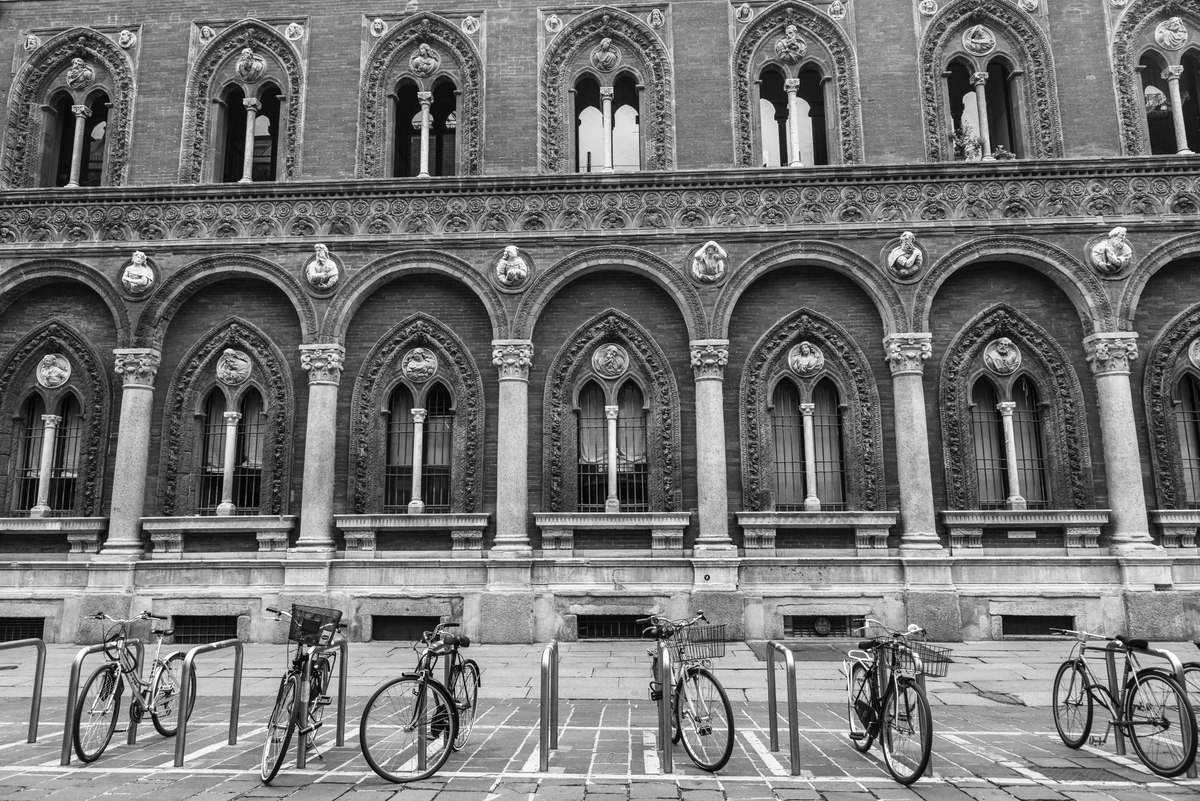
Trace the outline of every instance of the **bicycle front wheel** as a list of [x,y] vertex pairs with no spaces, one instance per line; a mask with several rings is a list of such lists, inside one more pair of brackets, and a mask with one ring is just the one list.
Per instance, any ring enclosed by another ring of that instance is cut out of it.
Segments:
[[1063,662],[1058,671],[1054,682],[1052,699],[1055,725],[1061,739],[1070,748],[1078,749],[1085,743],[1091,728],[1093,715],[1093,699],[1087,687],[1086,674],[1081,663],[1075,659]]
[[883,700],[879,736],[886,766],[894,778],[902,784],[909,785],[916,781],[925,771],[930,758],[932,739],[932,726],[930,709],[924,693],[916,683],[905,681],[892,684]]
[[379,776],[389,781],[401,783],[423,780],[435,774],[447,760],[455,740],[457,725],[454,701],[439,683],[410,674],[387,682],[376,690],[367,703],[360,722],[360,743],[366,761]]
[[292,736],[297,724],[296,715],[300,692],[300,676],[291,672],[283,680],[275,704],[268,722],[266,736],[261,755],[260,776],[264,784],[269,784],[275,777],[285,759]]
[[453,750],[459,750],[464,747],[473,729],[477,706],[478,690],[480,683],[479,668],[473,660],[465,660],[457,665],[452,674],[450,691],[458,710],[458,726],[453,745]]
[[[179,704],[182,690],[185,655],[181,652],[174,652],[155,670],[151,683],[150,692],[152,701],[150,711],[154,727],[163,737],[172,737],[177,733]],[[189,695],[185,716],[190,719],[196,696],[196,677],[194,664],[191,671]]]
[[1124,716],[1129,726],[1128,731],[1134,748],[1145,765],[1158,775],[1169,778],[1183,773],[1194,759],[1197,747],[1194,715],[1183,691],[1174,680],[1158,673],[1142,671],[1130,688],[1125,701]]
[[89,763],[97,759],[107,747],[115,728],[119,712],[122,689],[122,681],[117,663],[108,663],[97,668],[86,681],[78,698],[73,717],[72,740],[75,751],[81,761]]
[[676,685],[674,696],[676,721],[684,747],[692,761],[701,769],[711,772],[719,771],[728,762],[733,748],[734,732],[732,709],[726,692],[712,673],[705,668],[685,665],[681,676]]
[[871,700],[871,675],[867,668],[858,662],[851,661],[847,678],[847,714],[851,745],[862,754],[869,751],[874,740],[874,733],[870,724],[875,715]]

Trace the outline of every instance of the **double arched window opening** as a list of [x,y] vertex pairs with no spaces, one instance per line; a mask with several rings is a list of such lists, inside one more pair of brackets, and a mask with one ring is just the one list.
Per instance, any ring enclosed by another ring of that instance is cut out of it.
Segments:
[[455,406],[452,393],[440,380],[425,387],[414,387],[405,382],[398,383],[389,394],[384,414],[386,418],[386,448],[384,468],[383,511],[387,514],[422,513],[450,513],[452,506],[452,479]]
[[970,394],[970,411],[974,449],[974,465],[980,509],[1046,509],[1051,507],[1043,423],[1046,412],[1034,381],[1026,375],[1021,374],[1013,379],[996,382],[983,374],[977,377]]
[[107,131],[109,111],[112,105],[106,90],[93,88],[85,95],[64,87],[52,93],[43,109],[45,118],[42,130],[45,137],[42,149],[43,159],[41,175],[41,185],[69,188],[102,186],[108,143]]
[[1190,154],[1200,148],[1200,51],[1193,47],[1181,53],[1150,48],[1144,52],[1135,68],[1139,75],[1146,138],[1150,154]]
[[644,389],[630,377],[619,383],[592,377],[579,390],[576,404],[577,422],[577,512],[650,512],[647,412]]
[[831,134],[828,127],[832,122],[826,111],[829,79],[824,77],[819,64],[809,61],[792,68],[783,64],[769,63],[762,69],[756,82],[758,88],[762,167],[826,165],[830,163],[828,143],[837,133]]
[[575,143],[575,173],[635,172],[642,169],[642,149],[640,120],[642,85],[637,76],[625,70],[613,76],[599,77],[589,71],[578,77],[571,92],[574,101]]
[[430,89],[408,77],[401,79],[392,98],[394,120],[393,177],[455,176],[458,151],[458,119],[459,91],[452,79],[444,75],[438,77],[428,84]]
[[1024,158],[1026,154],[1020,103],[1023,91],[1021,84],[1023,73],[1007,56],[999,54],[986,59],[959,53],[949,63],[944,75],[955,158],[961,160],[991,160],[997,158]]
[[11,512],[13,516],[37,518],[71,515],[75,512],[77,483],[81,473],[85,420],[80,399],[70,390],[49,401],[35,392],[20,404],[18,416],[14,419],[13,440],[15,447]]
[[220,387],[214,387],[205,396],[198,415],[198,428],[200,436],[200,458],[196,502],[196,514],[203,515],[259,514],[262,503],[263,470],[266,453],[266,410],[261,391],[252,385],[237,393],[229,394]]
[[283,93],[274,82],[266,81],[260,85],[250,86],[235,82],[226,86],[219,95],[216,119],[218,148],[214,168],[219,171],[220,182],[230,183],[275,182],[279,174],[281,110],[283,103]]
[[1191,371],[1186,371],[1177,382],[1174,402],[1175,408],[1175,420],[1179,441],[1185,505],[1190,508],[1200,508],[1200,376]]
[[774,510],[782,512],[811,511],[845,511],[847,506],[843,443],[843,406],[840,393],[834,381],[827,376],[815,381],[797,382],[788,377],[781,378],[773,390],[769,409],[774,449]]

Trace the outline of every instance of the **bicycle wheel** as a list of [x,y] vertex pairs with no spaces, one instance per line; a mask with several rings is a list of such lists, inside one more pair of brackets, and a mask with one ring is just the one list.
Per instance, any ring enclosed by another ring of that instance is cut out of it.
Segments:
[[1154,672],[1142,671],[1125,697],[1124,716],[1129,725],[1128,732],[1134,748],[1145,765],[1158,775],[1169,778],[1184,772],[1195,756],[1197,747],[1194,715],[1184,692],[1174,680]]
[[871,672],[859,662],[852,662],[847,680],[847,715],[851,744],[861,754],[869,751],[874,740],[874,733],[870,724],[875,715],[871,701]]
[[734,728],[732,710],[726,692],[710,671],[699,666],[685,666],[674,692],[675,714],[684,747],[692,761],[703,770],[714,772],[724,767],[731,755],[734,739]]
[[269,784],[275,777],[286,757],[287,752],[296,724],[296,712],[300,691],[300,677],[294,673],[289,673],[282,681],[275,704],[268,722],[266,736],[261,754],[260,777],[265,784]]
[[[1194,714],[1200,709],[1200,662],[1189,662],[1183,664],[1184,674],[1184,688],[1186,692]],[[1200,728],[1200,719],[1196,723]]]
[[[151,705],[150,712],[154,727],[163,737],[170,737],[176,734],[178,726],[178,706],[182,690],[185,655],[181,652],[176,652],[169,655],[165,661],[155,669],[150,686]],[[196,695],[196,678],[194,664],[191,669],[189,696],[185,716],[189,719],[194,707]]]
[[1087,688],[1086,674],[1081,663],[1076,660],[1067,660],[1060,665],[1056,675],[1053,687],[1053,710],[1055,726],[1064,744],[1071,748],[1078,749],[1085,743],[1090,732],[1093,716],[1093,699]]
[[109,663],[99,667],[90,675],[78,697],[73,717],[72,740],[75,751],[81,761],[89,763],[97,759],[107,747],[115,728],[120,707],[123,683],[116,663]]
[[464,747],[473,729],[477,706],[478,689],[480,684],[479,668],[473,660],[466,660],[457,664],[452,673],[450,691],[458,709],[458,726],[453,746],[454,751]]
[[453,700],[439,683],[413,675],[407,675],[386,682],[375,691],[365,706],[360,723],[360,744],[367,762],[379,776],[389,781],[403,783],[425,779],[435,774],[447,760],[455,740],[457,726]]
[[906,681],[893,684],[883,698],[879,735],[885,763],[890,773],[901,784],[910,785],[924,773],[930,758],[932,739],[932,725],[929,705],[924,693],[916,683]]

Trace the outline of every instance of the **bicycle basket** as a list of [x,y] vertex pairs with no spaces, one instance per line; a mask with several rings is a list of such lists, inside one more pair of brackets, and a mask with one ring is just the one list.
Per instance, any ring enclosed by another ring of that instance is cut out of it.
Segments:
[[677,660],[682,662],[697,661],[724,657],[726,648],[725,637],[726,624],[715,625],[695,625],[677,630],[673,638]]
[[947,677],[948,667],[951,662],[951,649],[942,647],[934,646],[918,641],[908,642],[909,647],[919,656],[922,664],[922,673],[931,677]]
[[316,645],[328,643],[333,634],[332,630],[322,628],[340,622],[342,615],[341,610],[312,606],[293,604],[288,639],[299,644],[308,645]]

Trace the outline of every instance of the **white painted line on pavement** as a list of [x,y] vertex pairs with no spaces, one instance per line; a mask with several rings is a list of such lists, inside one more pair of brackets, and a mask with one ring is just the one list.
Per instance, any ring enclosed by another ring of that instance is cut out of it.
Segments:
[[519,772],[523,773],[533,773],[538,772],[540,756],[540,740],[535,745]]
[[783,776],[788,775],[788,771],[784,769],[780,762],[772,755],[768,748],[753,732],[743,731],[742,733],[743,737],[757,754],[764,764],[767,769],[775,776]]
[[[51,738],[60,739],[62,734],[62,730],[55,730],[57,731],[45,732],[39,731],[38,736],[38,743],[42,742],[44,738]],[[8,744],[0,745],[0,751],[24,745],[35,745],[28,742],[24,738]]]
[[642,729],[643,757],[646,775],[662,775],[662,768],[657,751],[657,729]]
[[1113,762],[1149,775],[1155,775],[1147,768],[1139,762],[1124,756],[1115,754],[1090,745],[1084,745],[1081,749],[1105,758]]
[[969,742],[956,734],[938,733],[940,737],[958,746],[971,753],[1015,772],[1026,778],[1038,781],[1051,781],[1050,778],[1034,770],[1014,761],[1004,759],[998,754],[981,744]]
[[[185,753],[185,764],[188,759],[201,757],[223,748],[235,748],[243,744],[242,741],[263,733],[268,729],[264,726],[244,734],[239,734],[239,744],[234,746],[230,746],[225,738],[218,742],[189,753]],[[172,760],[162,763],[159,768],[169,768],[174,766],[174,758]]]

